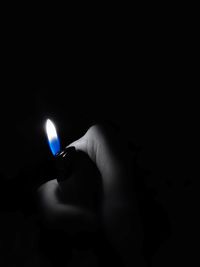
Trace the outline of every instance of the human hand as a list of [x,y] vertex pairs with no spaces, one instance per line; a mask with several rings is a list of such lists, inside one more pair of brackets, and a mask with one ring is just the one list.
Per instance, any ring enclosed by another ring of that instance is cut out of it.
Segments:
[[[112,128],[99,125],[92,125],[81,138],[73,142],[68,146],[74,146],[76,150],[85,153],[93,162],[97,167],[101,175],[103,192],[102,192],[100,220],[108,240],[121,257],[126,267],[137,262],[139,267],[141,263],[141,249],[143,234],[142,232],[136,196],[134,191],[133,174],[133,170],[131,152],[129,151],[126,138],[116,133]],[[95,229],[98,222],[98,215],[92,212],[73,205],[66,204],[61,202],[57,195],[58,187],[56,180],[48,182],[40,187],[38,192],[42,200],[44,210],[46,210],[46,218],[55,224],[64,225],[64,228],[70,230],[72,225],[75,232],[79,229]]]

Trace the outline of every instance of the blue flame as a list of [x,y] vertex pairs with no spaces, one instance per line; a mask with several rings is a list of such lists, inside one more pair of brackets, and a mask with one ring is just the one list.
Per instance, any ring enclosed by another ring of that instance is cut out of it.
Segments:
[[49,145],[53,155],[55,156],[56,154],[60,152],[60,143],[58,137],[56,138],[54,138],[50,140],[48,140]]
[[56,128],[53,122],[49,119],[47,119],[46,124],[46,132],[48,140],[49,145],[52,152],[54,156],[58,153],[60,152],[60,143],[59,139],[57,135]]

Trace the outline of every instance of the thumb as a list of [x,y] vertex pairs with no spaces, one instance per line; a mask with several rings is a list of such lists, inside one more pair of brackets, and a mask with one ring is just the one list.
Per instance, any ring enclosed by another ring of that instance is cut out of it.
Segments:
[[68,147],[76,147],[74,148],[78,151],[81,151],[88,154],[87,147],[87,140],[84,136],[79,139],[74,141],[67,146]]

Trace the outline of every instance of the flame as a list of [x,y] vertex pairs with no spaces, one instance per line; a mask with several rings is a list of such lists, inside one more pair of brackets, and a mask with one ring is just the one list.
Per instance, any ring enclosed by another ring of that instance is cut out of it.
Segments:
[[49,144],[51,150],[53,154],[54,155],[55,155],[60,152],[60,144],[59,139],[57,135],[56,128],[53,123],[50,119],[47,119],[46,124],[46,131]]

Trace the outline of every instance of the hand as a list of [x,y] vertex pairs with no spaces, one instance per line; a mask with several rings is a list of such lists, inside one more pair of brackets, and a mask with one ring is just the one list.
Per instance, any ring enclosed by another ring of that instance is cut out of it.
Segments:
[[[81,151],[87,154],[97,167],[101,175],[102,179],[103,192],[102,197],[102,206],[101,219],[105,233],[110,243],[116,251],[121,257],[126,267],[127,266],[137,263],[137,266],[142,266],[141,252],[142,238],[142,232],[136,197],[134,191],[132,163],[131,153],[128,148],[126,138],[119,135],[111,128],[100,125],[94,125],[88,129],[84,136],[70,144],[69,146],[75,146],[77,151]],[[76,229],[96,229],[98,215],[73,205],[68,205],[61,202],[57,195],[58,185],[55,179],[48,182],[40,187],[38,191],[46,218],[54,224],[62,224],[66,230],[71,231],[71,227],[74,225],[73,229],[76,233]]]

